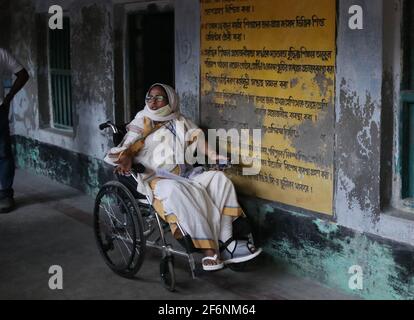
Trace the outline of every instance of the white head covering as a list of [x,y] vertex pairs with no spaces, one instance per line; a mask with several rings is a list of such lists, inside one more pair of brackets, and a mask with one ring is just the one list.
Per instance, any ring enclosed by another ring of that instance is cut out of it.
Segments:
[[162,108],[164,112],[168,109],[170,110],[170,113],[166,115],[160,115],[159,112],[157,113],[158,110],[151,110],[147,103],[144,109],[142,115],[149,118],[154,121],[158,121],[162,122],[165,121],[169,121],[178,118],[179,114],[179,98],[177,94],[174,89],[170,86],[164,84],[158,83],[154,83],[149,89],[147,93],[147,97],[152,88],[156,86],[162,87],[165,91],[167,95],[169,103],[168,105]]

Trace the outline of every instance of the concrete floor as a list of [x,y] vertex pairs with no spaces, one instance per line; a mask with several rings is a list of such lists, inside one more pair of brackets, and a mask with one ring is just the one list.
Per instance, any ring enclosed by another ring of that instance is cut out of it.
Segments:
[[[176,263],[177,292],[171,293],[163,288],[159,279],[159,253],[150,249],[136,279],[130,280],[119,277],[106,266],[98,251],[91,226],[94,199],[74,189],[26,171],[18,170],[15,181],[15,197],[18,207],[13,213],[0,215],[0,299],[165,299],[188,300],[245,299],[262,300],[307,299],[354,299],[352,297],[322,286],[310,280],[296,277],[286,273],[260,256],[250,272],[238,273],[227,269],[214,273],[202,273],[195,281],[191,278],[188,267],[184,260],[177,258]],[[50,290],[48,284],[50,276],[48,272],[51,265],[60,265],[63,270],[63,290]]]

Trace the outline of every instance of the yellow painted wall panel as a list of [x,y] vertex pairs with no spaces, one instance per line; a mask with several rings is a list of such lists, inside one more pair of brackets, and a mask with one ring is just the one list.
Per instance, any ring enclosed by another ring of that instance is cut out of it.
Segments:
[[[233,173],[232,178],[241,191],[247,194],[328,215],[333,215],[333,168],[335,69],[336,6],[336,0],[253,0],[247,1],[205,0],[201,2],[201,76],[202,114],[216,113],[222,122],[230,122],[237,118],[230,115],[244,114],[249,118],[253,114],[261,125],[254,128],[263,129],[261,158],[263,166],[259,175],[246,177]],[[245,123],[250,124],[250,119],[246,119]]]

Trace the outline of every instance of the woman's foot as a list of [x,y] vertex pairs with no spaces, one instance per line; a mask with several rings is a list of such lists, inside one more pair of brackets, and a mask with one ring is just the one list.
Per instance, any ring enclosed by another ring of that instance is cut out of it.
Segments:
[[202,260],[202,264],[203,270],[208,271],[216,271],[222,269],[224,266],[223,262],[220,260],[217,254],[214,250],[205,250],[204,252],[205,256]]
[[246,240],[233,240],[227,247],[222,250],[221,254],[224,264],[239,263],[245,262],[255,258],[262,252],[262,248],[256,248],[250,241]]

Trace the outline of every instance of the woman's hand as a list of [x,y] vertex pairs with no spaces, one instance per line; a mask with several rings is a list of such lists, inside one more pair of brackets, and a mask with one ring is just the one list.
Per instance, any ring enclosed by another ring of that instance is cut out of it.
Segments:
[[113,162],[118,165],[113,172],[124,175],[128,174],[131,170],[132,164],[132,157],[125,153],[121,153],[117,161]]

